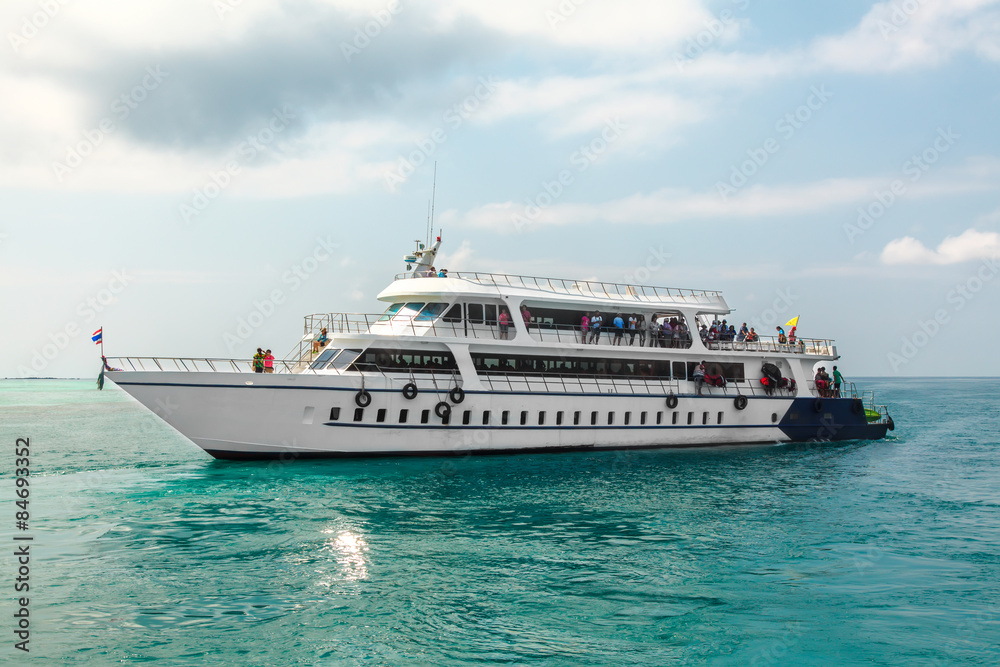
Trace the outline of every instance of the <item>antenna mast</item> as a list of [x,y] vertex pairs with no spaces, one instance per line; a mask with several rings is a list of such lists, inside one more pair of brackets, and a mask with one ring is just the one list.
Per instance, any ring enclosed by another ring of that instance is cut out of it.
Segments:
[[435,160],[434,167],[434,172],[432,190],[432,196],[428,230],[427,244],[430,246],[430,238],[433,226],[434,210],[436,195],[436,171],[437,163]]

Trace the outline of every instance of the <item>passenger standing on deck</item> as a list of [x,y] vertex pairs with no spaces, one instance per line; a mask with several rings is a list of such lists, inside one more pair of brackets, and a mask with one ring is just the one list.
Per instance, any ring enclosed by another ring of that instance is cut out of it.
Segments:
[[656,315],[654,313],[648,323],[647,328],[649,344],[650,347],[656,347],[656,340],[659,330],[659,326]]
[[676,318],[672,318],[671,323],[671,348],[681,348],[681,323]]
[[643,314],[639,314],[636,325],[639,335],[640,347],[644,347],[645,343],[646,335],[646,324],[645,319]]
[[833,392],[835,398],[840,398],[840,389],[843,382],[844,384],[844,379],[842,375],[839,371],[836,365],[833,368]]
[[620,345],[624,334],[624,320],[621,313],[618,313],[613,320],[613,322],[615,329],[615,336],[613,341],[613,345]]
[[694,369],[693,377],[696,387],[697,395],[702,396],[702,388],[704,384],[706,371],[705,362],[701,361]]
[[498,316],[499,334],[499,340],[509,340],[509,333],[510,317],[507,309],[502,307]]
[[744,322],[741,327],[736,339],[738,342],[742,342],[746,340],[749,332],[748,331],[747,324],[748,323]]
[[264,366],[264,354],[262,348],[257,348],[257,352],[253,358],[253,371],[256,373],[262,373]]
[[603,319],[598,309],[590,319],[591,332],[590,343],[598,345]]
[[581,323],[582,343],[586,345],[590,326],[590,319],[587,312],[584,312],[581,319]]
[[274,359],[270,349],[267,349],[263,358],[264,373],[273,373],[274,371],[273,365]]
[[637,315],[633,313],[628,318],[627,326],[630,336],[629,346],[633,345],[637,331]]
[[530,329],[531,317],[530,312],[526,306],[522,304],[521,308],[521,312],[524,323],[526,329]]

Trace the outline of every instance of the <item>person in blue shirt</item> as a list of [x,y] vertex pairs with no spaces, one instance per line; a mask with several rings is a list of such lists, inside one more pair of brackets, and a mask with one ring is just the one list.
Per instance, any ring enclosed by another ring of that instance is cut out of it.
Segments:
[[612,345],[620,345],[623,337],[624,329],[624,320],[621,313],[618,313],[613,320],[613,322],[615,329],[615,337]]

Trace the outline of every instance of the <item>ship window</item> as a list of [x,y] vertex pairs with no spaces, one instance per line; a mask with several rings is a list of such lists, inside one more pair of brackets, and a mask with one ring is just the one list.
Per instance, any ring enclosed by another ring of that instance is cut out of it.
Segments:
[[522,425],[526,425],[527,421],[528,412],[526,411],[522,411],[520,415],[520,424]]
[[482,417],[482,424],[487,426],[490,422],[490,411],[484,411]]
[[608,425],[613,425],[614,423],[614,419],[615,413],[613,412],[609,412],[608,415]]
[[647,420],[647,412],[643,411],[640,415],[640,425],[645,425]]
[[591,414],[591,425],[595,425],[597,424],[598,416],[598,412],[594,410]]
[[658,425],[662,424],[663,416],[663,412],[658,410],[656,420],[656,424]]
[[425,304],[421,302],[411,302],[404,305],[402,309],[393,316],[393,319],[411,319],[423,308]]
[[474,324],[481,324],[484,322],[483,309],[483,305],[481,304],[472,303],[466,305],[467,315],[468,322]]
[[436,303],[428,303],[418,315],[416,316],[415,321],[428,321],[436,319],[445,310],[448,304],[445,303],[434,302]]
[[385,421],[386,413],[386,409],[382,408],[377,410],[377,415],[376,420],[378,423],[382,423]]
[[429,420],[429,418],[430,410],[426,409],[421,411],[421,416],[420,423],[423,424],[427,424]]
[[723,418],[724,412],[720,411],[717,416],[717,421],[718,425],[723,423]]
[[624,425],[629,425],[630,423],[631,417],[631,413],[627,411],[624,415]]
[[678,380],[687,380],[686,368],[686,364],[683,362],[676,361],[672,363],[673,369],[673,379]]
[[405,423],[407,422],[408,414],[408,410],[406,409],[401,409],[399,413],[399,423]]
[[341,349],[325,349],[310,365],[310,369],[319,369],[326,366]]
[[463,417],[462,421],[463,425],[469,425],[471,422],[471,410],[467,410],[463,412]]
[[688,412],[687,417],[687,424],[690,425],[693,423],[693,412]]
[[709,423],[709,412],[705,411],[707,412],[703,412],[703,425],[705,425]]
[[672,424],[675,425],[678,423],[679,416],[679,412],[675,411],[674,411],[672,415]]
[[362,421],[363,417],[364,409],[359,407],[355,409],[354,416],[354,422],[358,422]]
[[378,321],[387,321],[394,315],[402,308],[404,304],[400,303],[396,303],[389,306],[385,313],[380,317]]
[[[440,369],[456,369],[456,364],[450,352],[421,351],[380,348],[368,348],[357,360],[351,370],[362,371],[383,371],[430,372]],[[339,366],[343,354],[338,357],[336,362]]]
[[462,318],[462,304],[456,304],[444,315],[443,320],[446,322],[461,322]]
[[330,413],[330,420],[335,421],[339,420],[341,408],[337,407],[332,407]]
[[330,365],[330,367],[340,370],[344,370],[354,362],[361,353],[362,351],[358,349],[344,349]]
[[450,425],[450,420],[451,414],[449,411],[442,419],[442,425]]
[[563,411],[558,411],[556,415],[556,425],[562,425],[563,419]]
[[507,425],[509,422],[509,411],[502,411],[502,425]]
[[486,324],[491,325],[497,325],[497,305],[486,304],[485,307],[485,318]]
[[543,411],[538,412],[538,425],[544,425],[545,421],[545,414],[547,414]]
[[579,425],[581,420],[581,412],[579,411],[575,411],[574,414],[574,425]]
[[777,413],[772,413],[771,419],[772,423],[773,423],[777,422],[778,418]]

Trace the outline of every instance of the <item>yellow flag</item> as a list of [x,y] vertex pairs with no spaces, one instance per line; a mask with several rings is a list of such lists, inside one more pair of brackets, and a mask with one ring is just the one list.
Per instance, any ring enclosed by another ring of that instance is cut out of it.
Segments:
[[799,319],[799,316],[795,316],[795,317],[791,319],[787,322],[785,326],[790,327],[796,327]]

